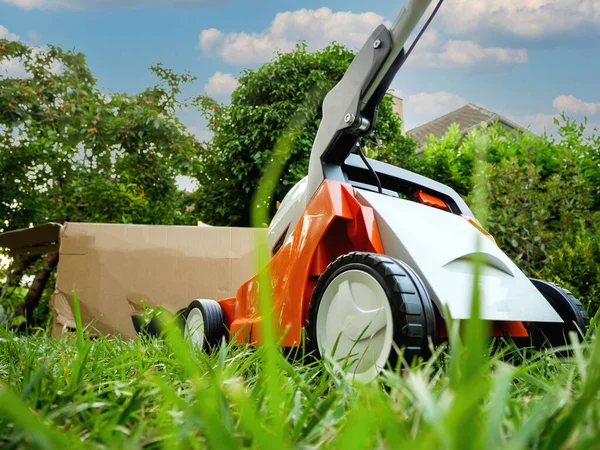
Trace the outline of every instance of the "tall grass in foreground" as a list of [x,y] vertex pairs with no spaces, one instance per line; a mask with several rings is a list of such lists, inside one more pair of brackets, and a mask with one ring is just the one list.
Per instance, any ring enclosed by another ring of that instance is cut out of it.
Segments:
[[[0,445],[4,448],[34,447],[52,449],[91,448],[289,448],[293,447],[467,449],[498,448],[583,449],[600,448],[600,346],[593,335],[581,343],[573,336],[570,354],[558,349],[542,352],[519,349],[511,342],[489,342],[486,337],[487,324],[479,319],[478,288],[474,288],[473,319],[461,324],[450,320],[448,344],[437,348],[430,360],[403,369],[385,371],[377,382],[363,387],[348,381],[338,363],[330,358],[320,362],[294,361],[283,355],[276,344],[269,292],[261,297],[267,344],[259,348],[223,344],[210,355],[192,352],[175,326],[167,327],[164,340],[142,338],[135,342],[103,337],[89,339],[78,317],[77,332],[54,340],[43,334],[22,337],[0,330]],[[262,224],[274,182],[279,176],[278,164],[285,158],[285,141],[270,172],[272,179],[262,184],[256,202],[260,207],[255,220]],[[483,190],[473,209],[484,214],[485,196]],[[265,250],[258,255],[261,268],[267,261]],[[75,299],[74,312],[78,316],[78,304]],[[475,171],[484,174],[484,166]]]
[[[450,328],[450,351],[440,347],[429,361],[401,372],[386,371],[377,385],[361,386],[348,382],[332,360],[308,365],[292,362],[276,351],[272,367],[265,364],[266,348],[238,347],[224,344],[211,356],[191,352],[178,335],[165,341],[141,339],[137,342],[103,338],[78,340],[75,334],[52,340],[43,334],[21,337],[5,334],[0,346],[0,448],[205,448],[281,448],[321,446],[345,448],[401,448],[405,446],[436,449],[495,448],[598,448],[600,441],[600,345],[574,344],[572,357],[561,357],[554,351],[539,353],[519,350],[509,344],[487,348],[479,355],[471,355],[470,333],[461,339],[456,322]],[[268,382],[278,387],[276,398]]]

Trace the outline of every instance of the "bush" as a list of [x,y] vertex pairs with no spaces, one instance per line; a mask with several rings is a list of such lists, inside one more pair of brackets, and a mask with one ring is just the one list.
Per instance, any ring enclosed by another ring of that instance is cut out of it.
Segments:
[[600,246],[598,242],[600,235],[600,197],[599,193],[600,171],[600,139],[595,136],[585,137],[585,123],[578,124],[564,116],[556,139],[547,135],[537,136],[529,132],[510,132],[498,125],[475,129],[462,137],[456,124],[450,128],[447,134],[440,139],[432,138],[425,147],[423,156],[413,162],[413,170],[449,185],[469,200],[473,198],[472,179],[476,144],[484,139],[486,143],[488,206],[487,226],[499,245],[529,276],[547,279],[567,287],[593,310],[599,307],[600,281]]
[[[280,200],[296,182],[306,175],[310,152],[321,118],[319,105],[326,94],[341,78],[354,57],[354,53],[341,45],[333,44],[317,52],[309,53],[304,45],[300,45],[292,52],[278,54],[274,60],[263,65],[257,70],[245,70],[239,80],[239,86],[233,94],[229,105],[221,105],[207,97],[199,97],[198,104],[214,135],[201,156],[201,170],[197,175],[199,187],[195,194],[197,210],[201,220],[207,224],[246,226],[250,224],[250,207],[255,189],[264,171],[274,157],[274,149],[285,133],[292,133],[291,146],[286,151],[286,165],[275,191],[275,200]],[[403,161],[414,151],[414,141],[401,135],[399,116],[393,112],[391,98],[387,95],[380,106],[376,130],[367,139],[369,153],[383,160],[399,159]]]
[[600,295],[600,272],[599,268],[600,256],[599,229],[592,233],[582,225],[574,233],[565,236],[566,240],[561,247],[548,253],[547,263],[539,270],[534,270],[533,275],[537,278],[542,278],[560,285],[570,290],[577,297],[583,300],[588,310],[593,311],[598,310]]

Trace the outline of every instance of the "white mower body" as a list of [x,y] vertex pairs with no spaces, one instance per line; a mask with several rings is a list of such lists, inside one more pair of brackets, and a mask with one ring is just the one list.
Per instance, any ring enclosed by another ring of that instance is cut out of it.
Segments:
[[[412,201],[361,189],[355,189],[356,198],[364,205],[373,208],[385,254],[408,264],[416,271],[425,284],[429,294],[443,316],[447,308],[453,319],[467,319],[471,316],[474,282],[474,263],[477,258],[481,265],[479,288],[482,319],[493,321],[563,322],[559,315],[526,276],[503,251],[478,229],[466,220],[458,215]],[[296,223],[304,211],[306,203],[306,177],[288,193],[271,223],[269,234],[270,247],[274,246],[280,236]]]
[[446,307],[454,319],[465,319],[470,318],[474,284],[474,260],[477,253],[481,262],[480,287],[481,317],[487,321],[563,322],[554,309],[516,265],[492,241],[466,220],[457,215],[411,201],[357,189],[356,195],[360,202],[374,210],[385,253],[408,264],[420,275],[431,297],[443,315]]

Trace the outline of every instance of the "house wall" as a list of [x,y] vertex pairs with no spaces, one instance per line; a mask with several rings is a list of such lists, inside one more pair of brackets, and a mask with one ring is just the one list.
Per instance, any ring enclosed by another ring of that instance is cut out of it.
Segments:
[[401,128],[402,134],[405,131],[404,126],[403,103],[403,99],[400,98],[393,94],[392,95],[393,105],[393,109],[401,118],[402,119]]

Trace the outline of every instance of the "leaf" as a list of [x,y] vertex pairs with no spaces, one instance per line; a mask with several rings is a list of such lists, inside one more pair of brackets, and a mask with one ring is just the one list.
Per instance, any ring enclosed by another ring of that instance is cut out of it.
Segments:
[[27,321],[26,317],[22,315],[21,315],[13,317],[10,321],[9,326],[11,328],[17,328],[26,323]]

